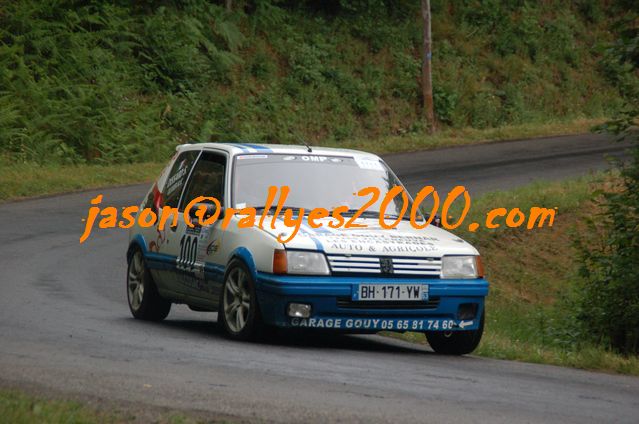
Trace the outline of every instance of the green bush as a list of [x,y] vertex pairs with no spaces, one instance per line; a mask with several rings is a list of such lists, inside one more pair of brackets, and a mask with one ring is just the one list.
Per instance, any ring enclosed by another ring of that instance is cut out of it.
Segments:
[[639,187],[639,146],[634,146],[633,163],[625,168],[622,174],[623,182],[618,191],[603,192],[603,199],[599,205],[602,209],[594,221],[589,222],[589,234],[579,238],[578,245],[580,253],[581,268],[578,299],[576,303],[576,317],[584,327],[584,334],[600,343],[626,353],[639,353],[639,266]]
[[473,106],[471,118],[471,125],[476,128],[485,128],[494,127],[501,123],[501,99],[493,90],[485,90],[477,93],[473,99]]
[[139,55],[147,81],[158,84],[163,88],[173,92],[191,90],[212,80],[224,81],[231,66],[240,61],[239,57],[233,54],[243,43],[244,37],[240,31],[233,23],[224,20],[221,8],[214,6],[195,9],[196,15],[192,16],[184,13],[176,13],[160,6],[152,15],[143,18],[143,40]]
[[311,84],[320,85],[324,80],[324,63],[328,57],[327,53],[323,51],[317,46],[301,43],[290,53],[289,62],[291,69],[291,76],[295,79],[304,84]]
[[501,122],[509,124],[518,124],[524,121],[525,115],[525,97],[521,85],[509,83],[504,85],[503,89],[498,93],[502,101],[501,118]]
[[[625,87],[630,90],[622,92],[627,103],[622,113],[614,120],[606,124],[602,129],[619,134],[633,141],[632,154],[629,163],[621,165],[621,184],[602,193],[598,205],[600,212],[589,223],[589,232],[577,239],[581,263],[579,289],[576,301],[576,315],[582,324],[586,335],[605,345],[625,353],[639,353],[639,139],[635,129],[639,122],[639,91]],[[639,29],[636,25],[629,28],[612,48],[610,53],[615,55],[619,63],[629,64],[629,73],[639,69]]]
[[407,101],[414,101],[419,98],[419,80],[421,69],[420,61],[416,59],[413,55],[403,52],[393,52],[394,63],[393,70],[395,74],[393,78],[393,82],[391,90],[394,96]]
[[437,121],[449,125],[453,124],[453,118],[455,109],[457,106],[458,94],[451,88],[435,83],[433,89],[433,94],[434,108],[436,112]]
[[270,55],[263,48],[259,48],[256,52],[251,59],[250,66],[250,73],[255,77],[262,80],[267,80],[274,75],[277,69],[276,65]]

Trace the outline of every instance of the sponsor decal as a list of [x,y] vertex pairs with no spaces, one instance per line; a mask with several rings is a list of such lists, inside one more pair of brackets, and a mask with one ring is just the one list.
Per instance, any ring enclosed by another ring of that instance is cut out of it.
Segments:
[[206,251],[207,255],[210,255],[218,251],[220,246],[220,243],[218,239],[213,239],[208,245]]
[[355,157],[355,161],[361,169],[379,171],[384,171],[382,164],[379,159],[373,158],[365,158]]
[[238,155],[237,158],[238,160],[253,159],[264,159],[268,158],[268,155],[258,154],[254,154],[252,155]]
[[327,318],[291,318],[290,323],[291,327],[307,328],[330,329],[359,330],[373,330],[380,331],[384,330],[403,331],[449,331],[474,329],[478,325],[475,320],[460,321],[449,319],[399,319],[377,318],[352,318],[331,317]]
[[187,167],[188,162],[185,158],[179,164],[177,172],[172,176],[168,179],[166,186],[166,195],[170,196],[177,188],[182,186],[182,181],[186,176],[188,169],[188,165]]

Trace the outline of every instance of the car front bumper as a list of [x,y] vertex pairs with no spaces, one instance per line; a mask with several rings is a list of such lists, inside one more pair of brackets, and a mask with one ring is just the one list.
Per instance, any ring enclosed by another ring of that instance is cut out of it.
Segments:
[[[263,318],[266,323],[280,327],[295,327],[324,329],[363,333],[387,330],[392,331],[453,331],[477,329],[484,309],[484,299],[488,292],[488,283],[485,279],[462,280],[451,279],[395,278],[316,276],[284,276],[258,272],[256,286],[258,299]],[[375,284],[391,284],[404,283],[429,284],[429,301],[399,304],[391,302],[358,302],[352,300],[352,294],[360,283]],[[311,305],[311,316],[307,318],[292,318],[287,315],[288,303],[303,303]]]

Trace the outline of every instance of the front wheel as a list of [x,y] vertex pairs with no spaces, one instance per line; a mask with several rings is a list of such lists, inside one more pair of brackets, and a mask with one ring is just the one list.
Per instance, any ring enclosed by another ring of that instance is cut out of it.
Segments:
[[236,259],[230,262],[224,281],[218,315],[218,319],[227,335],[234,339],[241,340],[248,340],[253,339],[261,325],[261,318],[256,295],[255,283],[251,274],[245,264],[241,261]]
[[442,332],[426,332],[426,337],[429,344],[434,351],[439,354],[456,355],[462,355],[470,353],[475,350],[479,343],[483,334],[484,326],[484,313],[482,313],[478,330]]
[[131,257],[128,265],[127,280],[127,297],[130,310],[133,316],[137,319],[152,321],[161,321],[170,313],[171,303],[160,296],[154,283],[150,273],[145,264],[142,252],[137,248]]

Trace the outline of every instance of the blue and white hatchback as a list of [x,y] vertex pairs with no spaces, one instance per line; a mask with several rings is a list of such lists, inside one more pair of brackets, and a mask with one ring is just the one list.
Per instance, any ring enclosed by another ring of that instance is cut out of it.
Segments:
[[[168,315],[172,303],[182,303],[197,311],[218,312],[218,321],[229,337],[246,340],[255,336],[269,326],[320,329],[356,333],[372,333],[380,331],[423,332],[436,353],[463,354],[473,351],[482,337],[484,322],[484,300],[489,290],[477,250],[458,237],[432,224],[418,230],[402,215],[413,206],[410,196],[383,203],[383,195],[374,202],[358,194],[363,187],[376,187],[383,194],[402,184],[378,156],[353,150],[233,143],[202,143],[177,146],[177,152],[148,193],[140,208],[151,208],[161,219],[171,209],[178,212],[167,220],[166,228],[133,226],[130,230],[127,283],[128,303],[134,318],[160,321]],[[284,200],[268,198],[274,187],[289,187]],[[380,227],[380,214],[399,223],[392,229]],[[317,207],[329,211],[328,215],[309,216]],[[194,204],[200,196],[217,199],[218,203],[205,200]],[[353,228],[335,225],[350,220]],[[218,217],[214,224],[205,223],[212,216]]]

